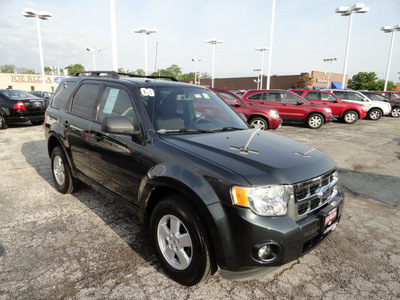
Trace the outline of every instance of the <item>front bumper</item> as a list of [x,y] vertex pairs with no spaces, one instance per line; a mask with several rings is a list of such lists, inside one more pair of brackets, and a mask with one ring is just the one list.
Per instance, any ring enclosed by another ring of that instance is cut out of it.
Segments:
[[[310,251],[322,242],[332,233],[340,219],[342,214],[344,197],[340,190],[325,206],[309,215],[305,218],[296,222],[287,216],[281,217],[264,217],[256,215],[248,209],[236,207],[228,205],[223,205],[222,209],[224,210],[225,218],[220,219],[223,224],[216,225],[223,227],[225,234],[220,236],[220,239],[215,248],[217,253],[218,263],[221,273],[225,277],[236,280],[245,280],[260,276],[270,272],[287,263],[296,259]],[[258,250],[263,245],[270,243],[278,245],[276,249],[277,255],[272,261],[263,261],[257,257]],[[322,215],[321,211],[337,210],[337,214],[334,223],[329,225],[329,230],[323,228],[322,221],[326,217]]]

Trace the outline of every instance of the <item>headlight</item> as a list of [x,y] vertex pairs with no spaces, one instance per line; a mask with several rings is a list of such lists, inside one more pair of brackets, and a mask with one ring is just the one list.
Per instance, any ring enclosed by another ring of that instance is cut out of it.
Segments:
[[286,215],[288,203],[290,198],[293,193],[292,186],[286,185],[272,185],[270,186],[265,186],[253,188],[235,187],[232,188],[232,200],[234,205],[248,207],[255,213],[262,216],[281,216]]
[[332,113],[332,110],[329,108],[324,108],[326,112],[331,113]]
[[280,117],[279,114],[277,110],[271,110],[270,113],[271,111],[271,116],[277,119],[281,118]]
[[364,106],[362,106],[361,109],[365,111],[368,111],[368,108]]

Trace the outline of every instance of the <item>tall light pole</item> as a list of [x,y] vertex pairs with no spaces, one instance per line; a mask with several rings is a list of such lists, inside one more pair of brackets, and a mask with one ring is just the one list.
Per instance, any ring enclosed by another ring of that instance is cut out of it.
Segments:
[[112,54],[113,70],[117,72],[118,70],[118,62],[117,45],[116,26],[115,4],[115,0],[110,0],[110,10],[111,24],[111,28],[112,48]]
[[327,88],[331,87],[330,86],[331,69],[331,67],[337,60],[337,58],[325,58],[327,59],[323,59],[323,61],[329,63],[329,70],[328,77]]
[[260,83],[263,81],[259,79],[261,78],[260,77],[262,76],[262,68],[254,68],[253,71],[258,73],[257,76],[257,80],[255,80],[253,81],[257,83],[257,89],[261,89],[262,87],[262,85]]
[[214,38],[214,39],[209,40],[205,40],[205,43],[208,43],[212,45],[213,56],[212,57],[212,83],[211,87],[214,88],[214,77],[215,59],[215,45],[218,44],[222,44],[223,42],[222,40],[218,40]]
[[395,31],[400,31],[400,23],[399,25],[391,26],[383,26],[381,29],[382,31],[386,33],[390,33],[391,32],[392,34],[390,46],[388,61],[386,75],[384,87],[384,91],[388,90],[387,89],[387,85],[389,74],[391,60],[393,47]]
[[93,62],[93,70],[96,70],[95,55],[96,50],[98,52],[102,51],[101,50],[101,48],[95,49],[88,47],[85,49],[90,52],[92,52]]
[[43,55],[41,38],[40,27],[39,19],[43,20],[47,20],[52,17],[52,13],[47,11],[36,11],[31,8],[25,8],[22,15],[25,17],[32,18],[36,18],[37,31],[38,35],[39,47],[40,62],[42,79],[43,91],[46,91],[45,75],[44,68]]
[[260,89],[264,88],[263,87],[263,83],[264,69],[264,57],[265,51],[269,50],[268,48],[264,47],[259,47],[254,49],[256,50],[254,51],[260,51],[262,53],[262,57],[261,70],[260,69],[261,74],[260,77],[261,75],[260,84]]
[[134,29],[134,32],[137,33],[143,33],[144,35],[145,53],[145,73],[146,77],[148,75],[147,60],[147,35],[149,35],[153,33],[155,33],[158,31],[155,29],[148,29],[144,27],[142,27],[138,29]]
[[197,85],[200,83],[197,80],[197,65],[201,60],[201,58],[195,59],[197,58],[192,58],[193,63],[194,61],[195,69],[195,78],[194,82],[195,80],[194,84]]
[[272,10],[271,23],[270,36],[269,51],[268,62],[267,81],[267,89],[270,89],[270,80],[272,55],[273,37],[274,24],[275,8],[276,0],[272,0]]
[[345,53],[345,57],[343,71],[342,88],[345,88],[345,81],[347,69],[348,55],[349,48],[352,23],[353,14],[356,13],[365,13],[369,11],[369,7],[365,7],[363,3],[357,3],[350,7],[340,7],[336,8],[335,13],[339,13],[343,16],[349,16],[349,23],[348,27],[347,40]]

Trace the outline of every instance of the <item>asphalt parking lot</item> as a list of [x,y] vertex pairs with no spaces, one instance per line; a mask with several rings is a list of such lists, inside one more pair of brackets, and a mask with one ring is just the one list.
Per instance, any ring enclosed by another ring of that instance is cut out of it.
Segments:
[[362,120],[351,126],[336,122],[331,123],[318,130],[312,130],[304,127],[284,126],[275,132],[315,147],[329,154],[337,162],[342,185],[346,192],[345,210],[340,225],[327,241],[310,253],[276,271],[257,280],[238,282],[226,280],[217,273],[207,281],[194,287],[183,287],[168,278],[162,273],[146,237],[146,233],[136,218],[114,203],[110,202],[86,186],[73,195],[62,195],[54,189],[42,126],[16,125],[0,132],[0,300],[13,299],[311,299],[400,299],[400,200],[397,192],[400,186],[400,119],[384,118],[378,121]]

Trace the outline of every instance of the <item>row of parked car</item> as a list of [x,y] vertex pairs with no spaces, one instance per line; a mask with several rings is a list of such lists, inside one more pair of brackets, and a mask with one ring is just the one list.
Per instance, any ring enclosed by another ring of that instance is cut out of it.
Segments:
[[313,129],[319,128],[334,119],[338,119],[347,124],[354,124],[358,119],[367,118],[371,120],[378,120],[384,115],[396,118],[400,116],[400,92],[361,91],[334,89],[308,90],[304,89],[280,90],[257,90],[241,91],[237,93],[227,90],[226,89],[212,89],[239,113],[243,113],[246,117],[251,127],[263,129],[276,129],[280,127],[282,123],[299,123],[304,124]]

